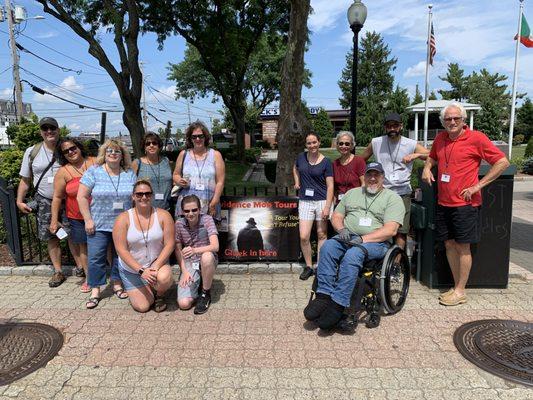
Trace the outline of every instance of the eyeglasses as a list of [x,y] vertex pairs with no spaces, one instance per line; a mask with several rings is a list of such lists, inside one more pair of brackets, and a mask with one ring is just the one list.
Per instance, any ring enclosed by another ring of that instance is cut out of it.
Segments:
[[120,154],[120,155],[122,154],[122,150],[118,149],[107,148],[106,150],[106,154],[110,155],[115,154]]
[[192,140],[202,140],[206,137],[205,136],[204,134],[200,134],[198,135],[191,135]]
[[158,147],[159,145],[159,143],[155,141],[146,141],[145,143],[145,147],[151,146],[152,145]]
[[42,127],[41,125],[41,129],[43,132],[50,131],[54,131],[58,129],[54,126],[47,125],[43,125]]
[[62,150],[62,154],[65,155],[66,155],[71,152],[73,153],[77,151],[78,149],[78,147],[77,146],[73,146],[71,147],[70,147],[66,149]]
[[153,192],[138,192],[134,193],[134,195],[136,198],[141,199],[142,197],[151,198]]
[[452,121],[456,122],[459,122],[463,120],[463,117],[448,117],[444,118],[445,123],[446,122],[450,122]]
[[192,208],[194,209],[186,210],[184,208],[183,212],[186,214],[199,212],[197,211],[200,209],[196,208]]
[[351,147],[352,143],[351,145],[351,142],[338,142],[338,146],[342,146]]

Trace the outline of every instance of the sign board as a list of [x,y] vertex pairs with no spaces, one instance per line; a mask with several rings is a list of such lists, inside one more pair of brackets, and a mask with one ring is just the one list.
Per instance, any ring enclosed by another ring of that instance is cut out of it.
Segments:
[[[266,108],[261,112],[260,116],[279,116],[280,112],[279,108]],[[308,109],[311,115],[317,115],[318,113],[322,108],[323,107],[308,107]]]

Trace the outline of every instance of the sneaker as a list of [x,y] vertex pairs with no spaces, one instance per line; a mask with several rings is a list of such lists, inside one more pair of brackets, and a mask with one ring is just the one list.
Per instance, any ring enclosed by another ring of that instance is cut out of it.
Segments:
[[312,301],[311,300],[304,310],[304,317],[309,321],[314,321],[320,317],[322,313],[328,306],[332,300],[330,296],[322,293],[317,293]]
[[210,293],[202,290],[200,295],[197,300],[194,310],[194,314],[203,314],[207,311],[209,307],[211,302],[211,298]]
[[323,330],[328,330],[334,328],[336,324],[340,321],[343,315],[345,307],[340,305],[333,301],[330,301],[328,305],[325,310],[321,313],[320,317],[316,320],[316,324]]
[[307,267],[304,267],[301,273],[299,278],[302,280],[306,280],[314,274],[314,269],[309,266],[305,266]]
[[53,288],[56,287],[60,286],[66,279],[62,272],[58,272],[56,271],[51,278],[49,282],[49,287]]

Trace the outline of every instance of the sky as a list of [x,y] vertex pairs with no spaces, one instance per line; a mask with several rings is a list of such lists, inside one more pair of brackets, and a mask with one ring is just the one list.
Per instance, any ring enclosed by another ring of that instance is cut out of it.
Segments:
[[[438,0],[433,2],[433,20],[437,49],[434,64],[430,69],[430,90],[446,89],[448,85],[438,77],[445,75],[448,63],[455,62],[469,74],[482,68],[508,76],[509,92],[512,84],[516,43],[513,39],[518,27],[519,0]],[[84,105],[121,111],[120,99],[112,81],[87,51],[88,46],[65,25],[45,13],[37,2],[30,0],[19,0],[12,3],[26,8],[29,17],[43,15],[45,20],[29,20],[19,26],[21,32],[17,38],[17,43],[48,61],[70,70],[62,70],[24,52],[20,53],[21,78],[52,93]],[[353,0],[310,0],[314,11],[307,22],[311,33],[311,43],[305,57],[306,64],[312,73],[312,89],[304,88],[302,95],[309,106],[320,106],[326,109],[340,109],[338,80],[346,63],[346,55],[352,47],[353,34],[348,25],[346,13]],[[422,92],[424,87],[428,10],[428,2],[416,0],[365,0],[368,16],[360,35],[372,30],[380,33],[398,61],[394,73],[395,83],[407,89],[412,97],[417,84]],[[203,120],[209,125],[213,118],[220,118],[221,103],[212,103],[209,99],[196,100],[188,106],[184,99],[174,100],[174,83],[167,80],[168,64],[183,61],[185,41],[177,35],[166,40],[163,50],[158,50],[154,34],[141,36],[139,43],[140,55],[145,73],[146,101],[149,112],[162,122],[171,121],[173,128],[185,128],[190,120]],[[74,135],[86,132],[99,132],[102,112],[78,107],[46,95],[35,94],[27,84],[23,84],[23,100],[30,103],[38,116],[54,116],[60,124],[69,127]],[[7,22],[0,22],[0,99],[11,99],[13,89]],[[533,95],[533,50],[520,45],[518,92]],[[108,112],[106,130],[109,135],[127,134],[120,112]],[[101,42],[116,64],[116,52],[111,37],[102,31],[100,35]],[[533,29],[533,0],[526,0],[523,13]],[[149,129],[156,130],[164,125],[150,115],[148,122]]]

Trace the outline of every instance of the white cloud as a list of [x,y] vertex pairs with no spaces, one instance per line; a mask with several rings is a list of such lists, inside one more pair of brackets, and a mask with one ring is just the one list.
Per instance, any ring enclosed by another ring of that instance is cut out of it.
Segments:
[[122,119],[116,119],[112,121],[111,124],[111,125],[115,126],[116,125],[124,124],[123,123]]
[[13,93],[13,89],[11,88],[7,88],[0,90],[0,97],[2,97],[4,99],[8,99],[12,98]]
[[407,68],[407,69],[403,75],[406,78],[416,77],[425,75],[426,61],[420,61],[415,65],[411,67]]
[[348,23],[346,17],[347,10],[352,3],[352,0],[311,0],[311,5],[313,12],[310,16],[308,21],[309,29],[314,32],[318,32],[334,28],[337,24],[341,23],[340,17],[344,17],[346,25]]
[[50,31],[42,33],[36,35],[35,37],[38,39],[48,39],[53,38],[59,36],[59,33],[56,31]]
[[[42,88],[46,91],[53,94],[65,99],[69,100],[73,100],[73,92],[80,91],[84,89],[83,85],[78,83],[73,75],[68,75],[59,85],[59,87],[55,86],[47,86]],[[37,103],[63,103],[63,100],[54,97],[46,94],[42,95],[36,92],[32,100]]]
[[72,123],[68,125],[68,128],[72,130],[80,130],[81,128],[82,127],[78,124],[76,123]]

